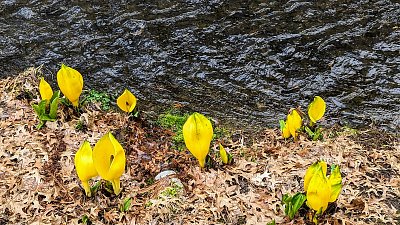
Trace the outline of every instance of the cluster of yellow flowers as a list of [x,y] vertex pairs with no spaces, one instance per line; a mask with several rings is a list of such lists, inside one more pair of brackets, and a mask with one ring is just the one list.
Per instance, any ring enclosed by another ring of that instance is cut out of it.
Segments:
[[[296,140],[299,133],[298,133],[300,129],[303,125],[303,120],[301,116],[300,117],[300,113],[299,109],[291,109],[288,115],[286,120],[281,126],[282,132],[282,136],[285,138],[290,138],[292,135],[295,140]],[[326,108],[326,104],[324,100],[319,96],[316,96],[313,101],[308,107],[308,114],[310,121],[310,127],[314,126],[316,122],[322,118],[325,113]]]
[[[79,98],[82,92],[83,88],[83,78],[81,74],[76,70],[63,64],[62,64],[61,69],[57,73],[57,82],[59,87],[61,91],[64,95],[73,105],[73,106],[77,107],[79,103]],[[42,100],[50,100],[53,95],[53,91],[51,87],[47,81],[46,82],[42,76],[39,85],[39,90]]]
[[[209,152],[210,146],[213,136],[213,128],[211,123],[209,119],[203,115],[196,112],[190,115],[183,126],[183,135],[185,144],[187,148],[198,161],[199,161],[200,167],[205,168],[206,158]],[[219,143],[219,151],[221,159],[224,164],[230,164],[232,161],[232,157],[226,149]]]
[[342,179],[339,166],[334,166],[332,167],[330,176],[326,177],[327,171],[327,166],[326,162],[322,161],[318,161],[313,164],[308,168],[304,177],[304,189],[306,192],[307,201],[307,205],[314,210],[317,211],[317,214],[323,213],[326,209],[329,202],[334,202],[338,197],[340,193],[342,186]]
[[[125,151],[121,145],[109,131],[95,145],[93,151],[88,141],[84,141],[78,151],[76,152],[74,160],[77,174],[88,197],[92,195],[89,180],[94,177],[98,176],[112,183],[114,192],[117,196],[121,192],[120,183],[120,178],[124,172],[126,161]],[[342,187],[342,178],[340,172],[339,166],[332,167],[330,176],[327,176],[327,164],[323,161],[318,161],[308,168],[304,177],[304,188],[306,192],[307,205],[319,214],[325,211],[329,202],[334,202],[339,195]],[[200,113],[196,112],[190,115],[183,126],[183,135],[185,144],[187,148],[198,161],[201,168],[205,167],[206,161],[213,135],[213,128],[209,119]],[[78,107],[79,103],[79,98],[82,92],[83,86],[83,80],[82,76],[78,71],[63,64],[57,74],[57,81],[61,91],[74,107]],[[282,137],[287,138],[293,137],[296,140],[303,125],[302,112],[298,109],[291,109],[288,114],[286,120],[281,122]],[[317,95],[308,107],[308,115],[310,122],[310,127],[314,126],[318,120],[322,118],[326,109],[325,101]],[[136,108],[137,99],[129,90],[125,89],[123,93],[117,98],[117,104],[122,111],[130,113]],[[39,90],[42,100],[50,100],[53,96],[53,92],[50,86],[42,77],[39,84]],[[223,164],[231,163],[232,157],[221,144],[219,144],[220,154]]]
[[125,152],[123,148],[110,132],[102,137],[95,145],[93,152],[88,141],[84,141],[79,150],[76,152],[74,161],[78,176],[81,181],[87,196],[91,197],[91,189],[88,181],[92,178],[100,175],[103,179],[111,182],[113,187],[114,192],[117,196],[120,192],[120,178],[124,172],[126,161]]
[[[113,187],[114,192],[117,196],[120,192],[120,176],[124,173],[126,160],[124,149],[109,131],[96,144],[93,151],[88,141],[84,141],[78,151],[76,152],[74,160],[77,174],[82,183],[82,184],[87,196],[91,196],[91,190],[88,180],[99,175],[104,179],[111,182]],[[57,82],[60,89],[64,95],[72,104],[75,108],[79,106],[79,98],[83,89],[83,76],[76,70],[63,64],[57,74]],[[136,106],[137,99],[129,90],[125,89],[123,93],[117,98],[117,104],[120,109],[128,113],[132,112]],[[47,83],[42,76],[39,83],[39,90],[42,100],[49,102],[53,95],[53,91],[48,82]]]

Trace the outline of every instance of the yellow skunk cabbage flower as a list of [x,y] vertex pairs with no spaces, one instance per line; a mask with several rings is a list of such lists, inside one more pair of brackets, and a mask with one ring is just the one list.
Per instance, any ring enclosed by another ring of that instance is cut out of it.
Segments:
[[45,81],[43,77],[42,76],[39,85],[39,90],[41,97],[42,100],[46,100],[50,101],[53,95],[53,91],[51,87],[48,82]]
[[314,124],[323,117],[324,114],[326,109],[326,104],[324,100],[319,96],[315,96],[313,102],[311,102],[308,108],[308,114],[311,121],[311,124]]
[[225,149],[221,144],[219,144],[219,148],[220,148],[219,152],[221,157],[221,159],[224,164],[228,164],[229,158],[228,159],[228,154]]
[[327,170],[327,166],[326,162],[321,160],[314,163],[308,168],[304,177],[304,187],[305,191],[307,191],[309,183],[312,177],[317,173],[319,169],[322,169],[323,173],[326,177]]
[[339,195],[342,187],[342,180],[339,166],[334,166],[329,177],[326,176],[327,170],[327,163],[323,161],[319,161],[311,165],[309,168],[308,168],[304,177],[304,188],[307,193],[307,205],[311,208],[317,211],[317,212],[321,210],[320,214],[325,211],[329,202],[334,202]]
[[282,130],[282,136],[286,139],[291,137],[291,134],[289,129],[287,125],[287,122],[283,122],[284,124],[284,126]]
[[183,135],[186,146],[189,150],[198,160],[201,168],[205,166],[205,160],[207,155],[209,151],[210,143],[212,139],[213,135],[213,130],[211,122],[203,115],[195,112],[189,117],[183,126]]
[[126,159],[124,150],[118,141],[114,137],[110,132],[102,137],[96,144],[93,150],[93,162],[96,169],[99,175],[104,179],[111,182],[113,187],[114,192],[117,196],[120,192],[120,178],[124,172],[125,169]]
[[79,98],[82,92],[83,86],[83,78],[81,74],[76,70],[63,64],[62,64],[61,68],[57,73],[57,79],[58,85],[61,91],[68,99],[73,105],[73,106],[77,107],[79,103]]
[[322,168],[323,167],[318,167],[315,172],[313,176],[311,178],[308,184],[307,193],[306,191],[307,205],[311,208],[318,212],[316,213],[321,213],[325,211],[328,205],[330,199],[331,193],[331,186]]
[[338,197],[340,193],[342,186],[342,179],[339,166],[335,166],[333,170],[332,169],[331,174],[328,178],[328,180],[331,186],[331,193],[329,202],[335,202]]
[[[288,116],[287,115],[287,119],[285,127],[286,127],[289,129],[289,133],[293,136],[296,141],[297,137],[297,130],[301,128],[302,124],[302,119],[296,109],[292,109]],[[287,131],[286,132],[287,134]]]
[[84,141],[79,150],[76,152],[74,160],[75,166],[77,173],[78,176],[82,183],[84,189],[87,196],[91,197],[91,192],[90,187],[88,181],[93,177],[97,176],[98,174],[93,164],[92,151],[91,147],[88,141]]
[[136,105],[137,100],[136,98],[129,90],[125,89],[123,93],[117,98],[117,104],[121,110],[122,110],[129,113],[133,111]]

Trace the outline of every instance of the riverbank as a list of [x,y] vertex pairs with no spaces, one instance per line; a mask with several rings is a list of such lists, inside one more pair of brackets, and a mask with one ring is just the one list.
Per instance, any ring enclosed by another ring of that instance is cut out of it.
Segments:
[[[0,152],[0,183],[1,189],[0,224],[76,224],[83,222],[90,224],[265,224],[274,220],[279,224],[290,224],[284,214],[280,198],[287,193],[292,194],[303,191],[303,177],[307,167],[320,158],[340,166],[343,178],[343,189],[336,204],[331,206],[321,219],[321,224],[398,224],[400,219],[400,168],[399,159],[400,151],[399,136],[374,129],[356,131],[345,128],[332,128],[324,131],[325,141],[309,141],[302,136],[298,142],[284,141],[278,130],[268,129],[260,133],[258,138],[251,139],[233,131],[234,135],[220,140],[233,154],[234,164],[223,166],[217,159],[213,168],[200,170],[197,161],[186,151],[179,151],[173,148],[172,138],[174,133],[148,120],[129,120],[124,113],[111,111],[107,112],[101,110],[99,104],[87,104],[79,116],[69,108],[60,105],[58,121],[48,123],[41,131],[35,128],[38,120],[30,104],[38,102],[37,79],[36,69],[29,69],[17,77],[0,80],[0,141],[2,145]],[[125,149],[127,158],[127,168],[121,179],[122,191],[119,197],[109,193],[104,182],[92,198],[85,197],[74,169],[74,154],[85,139],[93,145],[110,130]],[[301,209],[293,224],[309,224],[306,209]],[[155,176],[164,170],[174,170],[176,175],[155,180]],[[132,199],[128,210],[120,210],[127,198]],[[182,188],[172,185],[172,177],[180,180]],[[212,156],[216,153],[218,142],[214,142],[211,151]]]

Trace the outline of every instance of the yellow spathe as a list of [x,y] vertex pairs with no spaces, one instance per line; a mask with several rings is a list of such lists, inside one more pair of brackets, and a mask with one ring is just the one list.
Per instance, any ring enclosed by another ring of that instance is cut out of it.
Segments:
[[306,195],[307,201],[307,205],[318,213],[321,213],[325,211],[328,205],[331,193],[331,186],[328,181],[322,167],[318,167],[315,172],[314,174],[309,181]]
[[93,164],[92,151],[91,147],[88,141],[84,141],[84,142],[76,153],[74,159],[75,166],[78,177],[81,181],[84,189],[86,193],[86,195],[90,197],[91,195],[90,187],[88,181],[93,177],[97,176],[98,174]]
[[213,130],[211,122],[203,115],[195,112],[189,117],[183,126],[183,135],[186,146],[193,155],[199,161],[200,167],[205,167],[205,160],[210,148],[210,143],[212,139],[213,135]]
[[310,119],[312,123],[315,123],[322,118],[325,112],[326,108],[326,104],[324,100],[319,96],[315,96],[313,102],[311,102],[308,108],[308,114]]
[[221,159],[224,164],[228,164],[228,159],[229,161],[228,154],[225,149],[220,143],[219,145],[220,149],[219,151],[221,158]]
[[292,136],[293,136],[296,141],[297,137],[297,130],[301,128],[302,124],[302,119],[300,115],[299,114],[296,109],[292,109],[288,116],[287,115],[287,119],[285,127],[287,127],[288,128],[291,135]]
[[342,187],[342,179],[339,166],[335,166],[335,168],[331,171],[331,175],[328,178],[328,180],[331,186],[331,193],[329,202],[335,202],[338,197],[341,191]]
[[118,141],[114,137],[110,132],[102,137],[96,144],[93,150],[93,162],[96,169],[98,173],[102,178],[111,182],[113,186],[114,192],[117,196],[120,192],[120,178],[125,170],[126,159],[124,150]]
[[286,140],[286,138],[290,138],[291,136],[290,130],[289,129],[287,125],[287,122],[285,122],[285,125],[282,131],[282,135]]
[[324,175],[326,176],[327,169],[327,165],[326,162],[321,160],[314,163],[308,168],[304,177],[304,190],[307,191],[309,183],[312,177],[317,173],[319,169],[322,169]]
[[79,103],[79,98],[82,92],[83,86],[83,78],[81,74],[76,70],[63,64],[62,64],[61,68],[57,73],[57,79],[58,85],[61,91],[66,97],[73,105],[73,106],[77,107]]
[[136,98],[129,90],[125,89],[123,93],[117,98],[117,104],[121,110],[122,110],[129,113],[133,111],[136,105],[137,100]]
[[41,77],[39,85],[39,89],[40,95],[42,100],[46,100],[50,101],[53,95],[53,91],[51,87],[48,82],[45,81],[43,77]]
[[320,213],[324,212],[329,202],[334,202],[338,197],[340,193],[342,186],[342,179],[339,166],[334,166],[329,177],[326,176],[327,172],[327,163],[321,160],[314,163],[308,168],[304,177],[304,189],[307,193],[307,205],[311,208],[317,211],[322,211]]

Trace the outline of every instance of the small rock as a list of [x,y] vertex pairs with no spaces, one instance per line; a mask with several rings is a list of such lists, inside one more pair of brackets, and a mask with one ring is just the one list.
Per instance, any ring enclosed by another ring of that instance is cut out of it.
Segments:
[[156,175],[155,179],[156,181],[168,176],[176,174],[176,172],[172,170],[165,170],[167,171],[163,171]]

